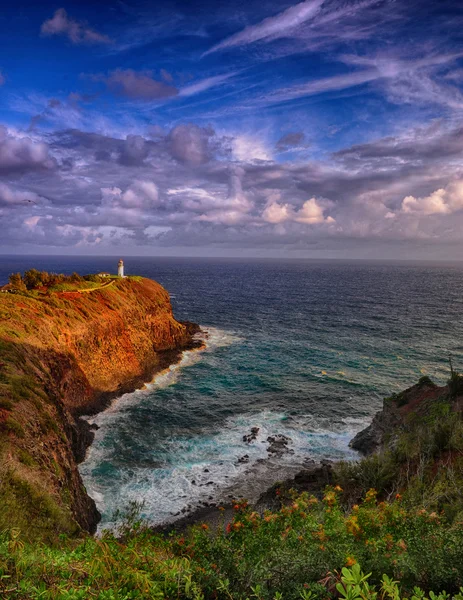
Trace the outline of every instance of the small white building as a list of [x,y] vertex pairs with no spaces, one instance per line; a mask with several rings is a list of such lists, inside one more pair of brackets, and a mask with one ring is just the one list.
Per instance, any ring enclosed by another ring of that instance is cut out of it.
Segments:
[[124,264],[122,259],[120,259],[118,263],[118,276],[122,278],[124,278]]

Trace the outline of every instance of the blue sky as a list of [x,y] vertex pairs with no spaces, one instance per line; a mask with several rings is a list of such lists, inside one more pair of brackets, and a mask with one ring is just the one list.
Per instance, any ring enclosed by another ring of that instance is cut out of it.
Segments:
[[3,9],[0,19],[0,213],[3,229],[0,252],[184,255],[458,259],[462,256],[463,198],[463,8],[458,1],[370,0],[322,0],[251,2],[117,2],[19,3]]

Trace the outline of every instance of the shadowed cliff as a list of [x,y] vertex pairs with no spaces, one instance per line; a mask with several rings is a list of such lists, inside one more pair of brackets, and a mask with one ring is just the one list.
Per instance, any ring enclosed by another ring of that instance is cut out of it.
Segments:
[[93,501],[86,493],[77,468],[93,435],[88,426],[79,416],[101,410],[114,397],[133,390],[152,378],[153,374],[177,359],[180,351],[195,345],[191,335],[198,329],[190,324],[182,324],[174,319],[168,292],[154,281],[137,277],[117,280],[109,287],[83,293],[29,291],[22,294],[0,294],[0,504],[0,529],[17,526],[29,538],[54,539],[60,532],[77,533],[81,528],[91,531],[95,529],[99,516]]

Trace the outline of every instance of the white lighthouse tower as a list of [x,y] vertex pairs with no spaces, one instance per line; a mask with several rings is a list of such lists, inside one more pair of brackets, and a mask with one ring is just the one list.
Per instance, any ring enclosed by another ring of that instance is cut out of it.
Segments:
[[124,278],[124,264],[122,259],[120,259],[118,263],[118,276],[122,278]]

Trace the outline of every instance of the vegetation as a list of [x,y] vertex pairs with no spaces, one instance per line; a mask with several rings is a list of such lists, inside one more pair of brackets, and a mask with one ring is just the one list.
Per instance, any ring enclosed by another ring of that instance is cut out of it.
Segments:
[[79,290],[81,287],[87,289],[93,287],[97,287],[108,280],[114,279],[114,277],[102,277],[96,274],[82,276],[75,272],[70,275],[51,273],[34,269],[30,269],[22,275],[19,273],[10,274],[9,281],[12,289],[18,293],[37,290],[57,292]]
[[[77,542],[63,537],[57,548],[24,543],[17,528],[0,535],[0,595],[5,598],[52,599],[90,598],[107,599],[159,598],[276,599],[327,599],[340,597],[350,600],[381,597],[396,600],[404,597],[422,600],[428,592],[432,600],[437,600],[431,591],[448,590],[441,598],[447,600],[450,594],[461,600],[460,588],[463,584],[463,527],[461,522],[450,522],[444,515],[422,509],[407,509],[399,495],[392,503],[378,502],[376,490],[369,490],[362,502],[346,514],[340,501],[342,490],[338,487],[327,488],[321,500],[304,494],[291,497],[291,503],[274,512],[256,513],[243,502],[235,503],[233,519],[211,531],[206,524],[195,526],[188,534],[163,537],[153,533],[136,520],[124,525],[117,536],[107,533],[100,539],[90,538]],[[359,565],[368,575],[362,575]]]

